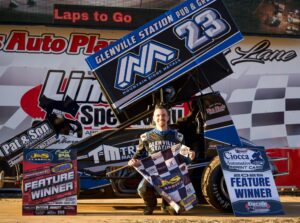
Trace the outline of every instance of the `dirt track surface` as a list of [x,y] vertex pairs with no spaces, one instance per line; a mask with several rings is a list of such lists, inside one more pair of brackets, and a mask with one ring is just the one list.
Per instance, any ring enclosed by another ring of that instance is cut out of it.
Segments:
[[219,223],[223,222],[230,223],[247,223],[251,222],[262,223],[277,223],[281,222],[288,223],[293,223],[300,222],[300,197],[290,196],[281,196],[280,198],[286,215],[281,216],[259,217],[244,218],[236,217],[230,213],[223,213],[215,210],[208,205],[200,205],[190,211],[178,216],[174,216],[164,215],[158,208],[152,216],[142,216],[143,204],[141,199],[87,199],[78,201],[78,216],[29,216],[23,217],[21,211],[22,203],[22,199],[0,199],[0,222],[10,223],[25,222],[31,223],[40,222],[65,223],[69,222],[82,223],[91,223],[95,222],[108,223],[122,222],[120,223],[176,223]]

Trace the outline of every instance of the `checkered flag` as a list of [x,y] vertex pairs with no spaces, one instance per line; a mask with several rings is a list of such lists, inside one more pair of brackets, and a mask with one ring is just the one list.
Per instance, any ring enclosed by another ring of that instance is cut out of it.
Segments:
[[155,153],[148,157],[142,160],[140,165],[135,167],[135,168],[157,191],[174,209],[177,213],[181,210],[190,210],[197,202],[194,188],[190,180],[186,163],[184,161],[183,157],[180,153],[181,144],[178,144],[166,150]]
[[300,79],[299,75],[292,74],[268,75],[253,74],[251,75],[242,75],[237,79],[229,78],[213,86],[221,91],[223,96],[225,96],[229,110],[240,136],[250,140],[254,143],[268,148],[289,147],[299,147],[300,143],[300,86]]

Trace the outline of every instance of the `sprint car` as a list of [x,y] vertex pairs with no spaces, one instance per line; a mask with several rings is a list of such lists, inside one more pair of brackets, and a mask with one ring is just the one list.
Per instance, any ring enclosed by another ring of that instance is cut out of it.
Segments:
[[[47,120],[55,126],[58,141],[47,147],[72,149],[77,151],[78,169],[80,188],[81,192],[93,190],[102,190],[106,196],[125,197],[137,196],[136,190],[141,177],[133,168],[128,167],[118,171],[114,170],[122,166],[126,165],[128,160],[134,155],[139,136],[153,127],[142,128],[135,128],[129,127],[138,121],[151,117],[156,103],[163,102],[170,108],[182,103],[188,108],[189,112],[174,123],[170,124],[170,128],[175,128],[185,136],[185,144],[195,151],[196,157],[189,167],[189,172],[199,200],[207,202],[215,208],[224,211],[232,211],[231,205],[225,182],[216,149],[217,145],[254,146],[251,142],[240,137],[231,118],[226,104],[220,93],[213,91],[210,85],[230,74],[232,71],[223,54],[220,54],[170,84],[137,102],[121,113],[116,113],[121,124],[118,128],[105,130],[82,140],[69,136],[70,131],[76,132],[79,136],[83,135],[80,123],[64,118],[59,118],[55,111],[76,115],[78,106],[69,101],[66,105],[57,103],[44,97],[40,97],[40,105],[47,113]],[[4,183],[10,186],[14,184],[20,184],[22,177],[21,164],[17,164],[11,168],[2,160],[1,165],[0,186],[4,187]],[[208,87],[212,90],[208,94],[202,91]],[[272,165],[274,174],[277,169]],[[110,171],[115,171],[111,174],[107,175]]]

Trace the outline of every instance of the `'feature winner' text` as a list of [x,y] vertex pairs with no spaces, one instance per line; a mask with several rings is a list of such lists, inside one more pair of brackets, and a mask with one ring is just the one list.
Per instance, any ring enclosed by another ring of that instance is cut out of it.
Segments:
[[74,181],[73,181],[75,178],[74,171],[69,172],[65,173],[59,175],[47,177],[47,178],[26,182],[24,185],[25,192],[31,190],[31,200],[35,200],[50,196],[54,196],[54,195],[74,190]]

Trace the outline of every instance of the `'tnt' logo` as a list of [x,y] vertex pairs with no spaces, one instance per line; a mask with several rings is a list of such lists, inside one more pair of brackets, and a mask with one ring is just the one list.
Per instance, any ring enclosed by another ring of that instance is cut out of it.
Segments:
[[115,82],[115,88],[122,90],[126,89],[134,83],[135,75],[138,75],[142,77],[146,77],[156,70],[156,63],[159,62],[165,64],[169,63],[176,58],[178,53],[177,50],[169,46],[160,43],[152,40],[141,46],[140,55],[135,55],[137,54],[130,53],[120,58],[118,63],[117,74]]

